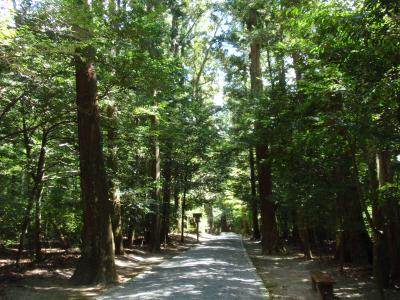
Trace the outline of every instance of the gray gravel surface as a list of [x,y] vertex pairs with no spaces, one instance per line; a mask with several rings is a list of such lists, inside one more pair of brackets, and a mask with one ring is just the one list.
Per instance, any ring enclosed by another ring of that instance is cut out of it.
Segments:
[[241,236],[233,233],[226,233],[219,236],[210,236],[202,241],[201,245],[186,252],[141,274],[124,284],[111,289],[97,299],[250,299],[267,299],[267,292],[249,259],[243,247]]

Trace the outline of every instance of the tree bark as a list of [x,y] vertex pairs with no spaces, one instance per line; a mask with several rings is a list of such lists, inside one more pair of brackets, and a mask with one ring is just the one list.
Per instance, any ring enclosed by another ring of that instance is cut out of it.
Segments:
[[107,125],[108,148],[107,163],[109,171],[108,177],[109,191],[109,196],[112,202],[112,216],[111,216],[113,236],[114,236],[115,252],[116,255],[121,255],[124,253],[123,242],[122,221],[121,214],[121,204],[119,192],[117,173],[118,175],[118,159],[117,152],[118,148],[116,142],[118,135],[118,122],[117,109],[114,102],[107,106]]
[[260,234],[258,220],[258,208],[256,188],[256,187],[255,165],[253,147],[249,147],[249,160],[250,170],[251,192],[251,203],[252,219],[253,235],[253,239],[255,240],[259,240],[260,238]]
[[117,278],[114,259],[114,245],[111,220],[112,204],[109,199],[106,175],[102,147],[102,140],[100,131],[96,73],[94,65],[95,53],[94,48],[88,46],[84,49],[77,49],[77,54],[75,58],[76,82],[76,97],[78,121],[78,129],[80,164],[80,177],[81,195],[83,206],[83,218],[82,253],[76,269],[72,277],[72,281],[79,284],[108,283],[115,282]]
[[209,233],[214,233],[214,223],[213,208],[212,203],[208,202],[206,202],[205,205],[205,210],[207,217],[207,221],[209,229]]
[[362,210],[356,184],[351,173],[351,159],[348,153],[344,153],[339,159],[337,171],[337,182],[341,188],[337,193],[337,230],[336,253],[336,257],[342,261],[346,262],[363,263],[367,263],[371,262],[372,243],[366,229],[362,214]]
[[262,252],[265,254],[270,254],[278,251],[278,234],[275,209],[274,204],[269,200],[272,195],[272,187],[271,168],[268,162],[268,148],[264,146],[258,145],[256,148],[256,153],[258,173],[259,191],[260,202],[261,222],[261,238]]
[[[42,133],[42,137],[41,146],[37,163],[36,172],[32,171],[33,182],[33,186],[29,196],[28,204],[26,209],[21,227],[21,231],[19,239],[19,245],[16,258],[16,263],[18,266],[20,260],[24,245],[25,238],[30,221],[30,216],[34,205],[36,206],[35,217],[35,230],[34,234],[35,254],[37,260],[40,260],[42,258],[41,251],[41,247],[40,236],[41,232],[40,223],[40,204],[43,187],[43,181],[45,169],[46,152],[46,148],[48,140],[48,131],[44,128]],[[29,138],[25,135],[25,145],[27,153],[28,163],[31,159],[31,148],[29,144]]]
[[123,255],[124,253],[123,240],[123,236],[121,212],[121,204],[119,192],[119,189],[115,189],[110,191],[112,204],[113,205],[112,212],[112,228],[114,240],[115,255]]
[[184,243],[184,231],[185,217],[186,203],[187,185],[187,170],[185,170],[185,173],[183,185],[183,196],[181,206],[181,243]]
[[389,273],[389,284],[393,286],[400,286],[400,209],[396,195],[398,192],[395,187],[387,186],[393,183],[393,173],[391,165],[391,155],[388,149],[379,149],[377,153],[377,174],[379,186],[381,190],[380,196],[381,198],[379,202],[381,205],[377,208],[382,210],[384,222],[383,226],[386,239],[387,254],[389,257],[390,264]]
[[[261,221],[261,237],[262,253],[271,253],[278,250],[278,234],[275,209],[275,205],[271,202],[272,188],[272,183],[271,168],[269,160],[269,151],[268,142],[264,140],[267,135],[266,128],[263,127],[261,120],[267,116],[261,116],[256,114],[255,128],[256,138],[256,157],[258,174]],[[261,45],[258,39],[254,37],[250,44],[250,68],[251,90],[251,97],[256,101],[262,98],[263,88],[261,66],[260,60],[261,50]],[[255,8],[250,8],[247,20],[247,27],[250,32],[254,31],[258,23],[258,14]]]
[[44,127],[42,134],[42,138],[41,145],[38,162],[37,171],[35,178],[35,189],[34,193],[35,209],[35,231],[34,238],[35,250],[35,254],[36,260],[40,261],[42,259],[41,242],[41,203],[43,191],[43,181],[45,170],[46,150],[48,139],[48,130]]
[[178,215],[179,207],[179,203],[181,202],[180,177],[179,179],[180,175],[175,173],[176,179],[174,186],[174,191],[173,193],[174,201],[172,213],[174,222],[174,224],[178,229],[179,220]]
[[369,196],[371,200],[372,208],[372,212],[373,226],[375,226],[375,230],[372,230],[373,235],[373,271],[376,282],[382,296],[383,294],[383,288],[387,288],[390,286],[389,273],[386,271],[390,269],[390,261],[387,252],[388,252],[384,227],[384,218],[382,209],[379,203],[379,194],[378,190],[379,186],[377,175],[376,162],[377,155],[376,150],[370,150],[368,154],[368,178],[369,176],[368,184]]
[[229,231],[229,227],[227,223],[227,217],[225,211],[223,211],[221,216],[220,223],[221,232],[227,232]]
[[164,173],[163,196],[162,215],[161,238],[162,242],[167,243],[169,238],[170,224],[170,205],[171,195],[172,173],[172,161],[171,152],[172,142],[168,138],[166,145],[166,152],[164,170],[163,175]]
[[304,208],[300,206],[297,210],[296,217],[298,233],[301,243],[302,248],[305,256],[308,260],[312,258],[311,246],[310,241],[309,230],[307,222],[307,219],[305,215]]
[[[152,192],[152,200],[151,211],[149,215],[150,229],[149,251],[156,252],[160,250],[160,197],[161,191],[159,186],[160,182],[160,152],[158,136],[157,130],[159,121],[156,115],[151,117],[151,121],[152,131],[153,131],[151,145],[152,143],[152,157],[150,166],[151,170],[150,171],[154,186]],[[158,105],[155,103],[156,107]]]
[[135,237],[135,227],[133,221],[130,222],[132,222],[129,227],[128,232],[126,247],[129,248],[130,248],[134,245],[133,244]]

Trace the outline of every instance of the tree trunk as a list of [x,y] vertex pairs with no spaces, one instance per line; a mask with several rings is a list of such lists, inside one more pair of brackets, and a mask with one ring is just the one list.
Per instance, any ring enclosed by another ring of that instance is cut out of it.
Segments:
[[386,271],[390,269],[390,261],[387,254],[388,252],[386,240],[386,235],[384,229],[384,218],[381,206],[379,204],[379,195],[378,191],[379,185],[377,177],[376,162],[376,151],[370,151],[368,159],[368,168],[369,182],[368,180],[369,195],[372,205],[372,210],[373,226],[375,226],[375,230],[372,230],[373,234],[373,271],[378,288],[383,295],[383,288],[390,287],[389,272]]
[[307,221],[303,207],[299,207],[297,210],[296,217],[298,233],[301,243],[304,254],[307,259],[311,259],[312,257],[311,246],[310,241],[309,230],[308,226]]
[[252,219],[253,235],[253,239],[255,240],[259,240],[260,238],[260,234],[258,220],[258,207],[256,189],[256,185],[255,166],[253,149],[251,146],[249,149],[249,160],[250,170],[251,192],[251,205]]
[[[37,163],[36,171],[33,176],[33,186],[29,196],[28,204],[26,209],[21,227],[21,231],[19,239],[19,245],[17,254],[16,259],[16,264],[19,265],[19,263],[23,249],[24,243],[25,238],[30,221],[30,216],[35,203],[36,208],[35,213],[35,230],[34,237],[35,251],[35,255],[37,260],[41,260],[41,244],[40,237],[41,233],[40,222],[40,204],[43,187],[43,181],[45,169],[46,152],[46,148],[48,140],[48,133],[47,129],[43,129],[41,145],[39,156]],[[29,162],[31,158],[31,151],[27,137],[25,135],[25,145],[27,149],[27,156]]]
[[35,257],[37,261],[43,260],[42,259],[41,243],[42,237],[41,216],[41,206],[43,191],[43,184],[40,184],[35,199],[35,224],[34,237]]
[[[265,140],[267,134],[265,129],[262,124],[262,120],[265,116],[256,115],[255,127],[256,137],[256,157],[258,174],[261,221],[261,244],[263,253],[271,253],[278,250],[278,233],[276,220],[275,205],[271,202],[272,188],[272,184],[271,169],[269,160],[269,153],[268,144]],[[263,90],[261,66],[260,62],[261,46],[260,42],[256,38],[251,41],[250,48],[250,68],[251,90],[251,96],[254,100],[259,102],[262,97]],[[255,8],[251,8],[249,14],[247,21],[247,27],[250,32],[253,32],[258,22],[258,15]]]
[[222,212],[222,213],[220,221],[221,232],[227,232],[229,231],[229,227],[227,223],[227,217],[225,212]]
[[80,164],[80,176],[81,196],[83,204],[83,220],[82,253],[76,269],[71,279],[77,284],[111,283],[117,280],[114,258],[114,246],[111,219],[112,206],[109,199],[106,175],[102,147],[102,141],[100,129],[97,93],[97,83],[94,65],[95,50],[89,46],[84,49],[78,49],[75,59],[76,79],[76,97],[78,120],[78,129]]
[[170,227],[169,223],[170,219],[170,205],[171,195],[172,173],[172,159],[171,154],[172,142],[168,138],[166,145],[166,151],[164,171],[163,196],[162,216],[161,237],[162,242],[167,243],[169,238],[168,238]]
[[121,210],[121,204],[119,192],[119,189],[114,189],[110,191],[110,195],[113,207],[112,208],[112,218],[111,216],[112,224],[112,228],[114,240],[115,255],[123,255],[124,253],[123,240],[123,236]]
[[158,135],[157,131],[158,129],[158,119],[155,115],[151,117],[152,133],[152,158],[150,166],[151,170],[150,171],[154,186],[152,193],[152,200],[151,211],[149,215],[150,227],[150,241],[149,250],[152,252],[158,252],[160,249],[160,197],[161,191],[159,186],[160,182],[160,153]]
[[35,207],[35,232],[34,236],[35,252],[36,260],[40,261],[42,259],[41,244],[41,233],[42,235],[41,226],[41,204],[43,192],[43,181],[45,170],[46,150],[48,139],[48,130],[44,127],[42,134],[42,138],[40,151],[37,169],[37,173],[35,179],[35,191],[34,195]]
[[135,237],[135,228],[133,223],[133,221],[131,225],[130,223],[127,239],[127,243],[126,246],[127,248],[131,248],[133,245],[133,244]]
[[179,221],[178,214],[179,208],[179,204],[181,201],[180,181],[178,173],[174,175],[178,177],[174,185],[174,193],[173,191],[174,197],[174,202],[172,214],[172,217],[174,221],[174,225],[178,228]]
[[[161,233],[161,238],[162,242],[167,243],[169,239],[171,212],[170,202],[171,198],[172,180],[172,169],[173,165],[172,154],[174,145],[171,136],[167,136],[165,140],[165,156],[163,174],[164,179],[163,188],[162,220]],[[179,57],[179,43],[178,39],[179,33],[179,20],[181,16],[181,7],[178,1],[171,1],[169,4],[172,18],[171,22],[170,41],[170,51],[175,59]],[[167,115],[167,124],[171,123],[171,118],[172,110]],[[174,215],[175,217],[178,209],[176,203],[178,199],[175,197]],[[183,88],[184,78],[184,76],[180,76],[183,78],[179,87]],[[170,109],[175,107],[175,102],[172,102],[169,108]],[[179,191],[178,196],[179,198]]]
[[185,178],[184,185],[183,196],[181,206],[181,243],[184,243],[184,232],[185,218],[186,200],[186,195],[187,191],[186,186],[186,180]]
[[214,234],[214,223],[213,208],[212,203],[208,202],[206,202],[205,205],[205,210],[207,217],[207,221],[209,229],[209,231],[208,232],[212,234],[213,232]]
[[348,154],[346,153],[339,158],[337,173],[337,182],[339,185],[340,189],[337,193],[337,232],[336,257],[342,261],[346,262],[363,263],[367,263],[371,262],[371,254],[372,244],[369,236],[366,230],[362,214],[362,210],[356,184],[351,173],[351,160]]
[[384,232],[386,237],[387,249],[387,254],[390,260],[389,279],[390,285],[400,286],[400,209],[397,196],[398,192],[396,187],[389,187],[386,185],[393,183],[393,172],[391,166],[390,152],[386,149],[380,149],[377,154],[377,174],[379,186],[382,190],[380,194],[381,198],[379,202],[384,218]]
[[271,167],[267,161],[268,157],[268,150],[265,146],[257,145],[256,148],[256,153],[258,173],[260,205],[261,219],[261,236],[262,254],[270,254],[275,251],[277,252],[279,247],[278,242],[278,234],[275,210],[275,206],[270,200],[272,193],[272,188]]
[[114,102],[107,106],[107,131],[108,144],[107,163],[109,171],[108,177],[109,191],[109,198],[111,199],[113,207],[112,208],[112,213],[111,217],[115,248],[115,255],[121,255],[124,253],[123,244],[122,219],[121,218],[121,204],[118,185],[118,180],[117,176],[118,172],[118,159],[117,152],[118,148],[116,142],[118,135],[118,121],[117,110]]

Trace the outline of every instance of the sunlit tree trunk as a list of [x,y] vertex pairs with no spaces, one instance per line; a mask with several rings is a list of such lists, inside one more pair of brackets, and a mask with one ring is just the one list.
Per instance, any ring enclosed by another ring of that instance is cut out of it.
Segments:
[[128,234],[127,238],[126,247],[131,248],[133,245],[135,237],[135,228],[134,223],[131,219],[131,224],[129,224]]
[[181,185],[179,173],[178,175],[177,172],[173,172],[175,173],[175,179],[173,195],[174,201],[171,220],[175,220],[174,224],[178,229],[179,220],[178,215],[179,209],[179,205],[181,201],[181,189],[180,185]]
[[118,134],[118,122],[117,109],[114,102],[107,106],[107,136],[108,140],[107,155],[107,163],[109,171],[108,177],[109,191],[109,196],[113,206],[111,219],[112,223],[112,227],[114,239],[115,249],[115,254],[120,255],[124,253],[123,244],[122,219],[121,216],[121,206],[120,195],[118,185],[118,158],[117,154],[118,148],[116,142]]
[[373,241],[373,269],[374,275],[377,285],[383,295],[383,288],[386,288],[390,286],[389,275],[388,269],[390,269],[390,261],[387,254],[388,252],[384,227],[384,218],[382,209],[379,203],[379,190],[378,192],[379,185],[377,175],[377,154],[375,149],[370,149],[368,155],[368,184],[369,198],[371,199],[372,209],[372,218],[374,227],[372,231]]
[[[152,132],[151,143],[152,155],[150,167],[150,173],[153,180],[154,186],[152,190],[152,198],[151,211],[149,215],[150,228],[149,251],[156,252],[160,250],[160,197],[161,193],[160,184],[160,151],[158,133],[158,127],[159,123],[158,119],[156,115],[151,117],[151,124]],[[155,107],[157,107],[157,103],[155,101]]]
[[[161,238],[161,242],[168,243],[168,237],[170,229],[170,204],[171,196],[172,174],[172,164],[171,149],[169,150],[166,149],[165,166],[163,174],[164,174],[163,194],[162,209],[162,215]],[[167,148],[171,148],[173,143],[168,142],[165,146]]]
[[258,240],[260,239],[260,234],[258,220],[258,200],[256,190],[256,182],[255,167],[254,154],[253,147],[249,147],[249,159],[250,171],[251,193],[252,198],[251,201],[252,223],[253,231],[253,239]]
[[187,170],[185,166],[185,173],[183,183],[183,194],[181,206],[181,243],[184,243],[184,237],[185,219],[186,204],[187,188],[187,181],[188,179]]

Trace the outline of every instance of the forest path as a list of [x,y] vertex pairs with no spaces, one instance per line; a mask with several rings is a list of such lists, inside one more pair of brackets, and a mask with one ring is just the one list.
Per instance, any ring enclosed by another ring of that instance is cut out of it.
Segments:
[[126,283],[113,288],[97,299],[267,299],[267,292],[248,257],[243,245],[241,236],[233,233],[226,233],[219,236],[208,236],[202,239],[202,243],[198,246],[157,266]]

